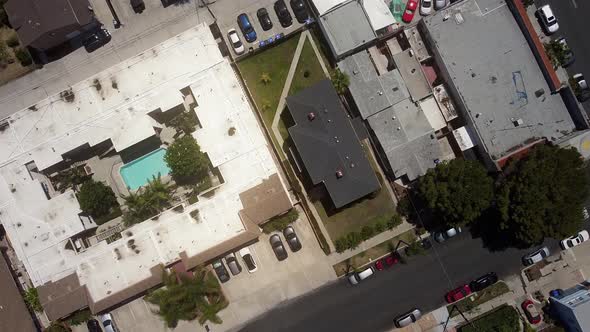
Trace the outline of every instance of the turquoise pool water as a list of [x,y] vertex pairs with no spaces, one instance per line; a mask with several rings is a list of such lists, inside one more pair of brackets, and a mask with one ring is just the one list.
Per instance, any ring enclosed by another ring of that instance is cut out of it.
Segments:
[[136,190],[144,185],[155,176],[157,177],[158,175],[165,176],[170,173],[170,169],[164,160],[164,156],[166,152],[165,148],[161,148],[141,157],[121,167],[120,173],[126,185],[132,190]]

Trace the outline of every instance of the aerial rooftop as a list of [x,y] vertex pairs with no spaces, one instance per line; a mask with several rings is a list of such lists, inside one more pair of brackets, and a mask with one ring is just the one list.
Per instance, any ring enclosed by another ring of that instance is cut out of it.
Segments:
[[324,184],[336,208],[346,205],[379,189],[380,185],[374,171],[369,162],[357,135],[343,106],[337,94],[329,80],[322,80],[316,84],[294,95],[287,98],[287,107],[295,123],[288,130],[313,184]]
[[[182,258],[197,257],[200,263],[237,245],[235,238],[250,241],[260,232],[254,225],[269,217],[264,213],[249,213],[247,221],[241,218],[242,211],[260,210],[269,213],[288,210],[291,206],[262,132],[237,78],[228,62],[223,58],[207,25],[199,25],[86,80],[72,85],[70,98],[63,95],[51,96],[7,118],[0,134],[0,219],[20,260],[24,263],[34,285],[38,287],[47,284],[53,289],[54,283],[64,277],[85,287],[93,310],[100,311],[113,304],[110,298],[153,277],[153,267],[172,263]],[[202,127],[191,133],[225,180],[211,195],[199,197],[199,201],[193,204],[184,203],[182,208],[163,212],[159,217],[135,225],[125,230],[123,238],[110,243],[103,241],[81,253],[66,248],[70,237],[95,226],[79,217],[79,204],[71,189],[48,200],[39,181],[30,175],[31,162],[41,170],[61,161],[64,153],[83,145],[91,146],[110,139],[117,152],[154,135],[156,124],[148,114],[155,110],[166,111],[183,102],[183,90],[193,95],[197,105],[194,110]],[[255,205],[268,203],[277,205],[271,209]],[[264,192],[251,190],[259,186],[266,188]],[[131,239],[136,250],[128,249]],[[55,311],[57,318],[63,312]]]
[[464,105],[466,120],[475,130],[481,144],[493,160],[497,160],[533,140],[543,138],[554,141],[574,131],[574,124],[559,95],[553,95],[514,17],[503,0],[467,0],[452,7],[450,18],[445,20],[445,11],[441,11],[424,19],[421,24],[430,43],[449,84],[459,93],[457,102]]

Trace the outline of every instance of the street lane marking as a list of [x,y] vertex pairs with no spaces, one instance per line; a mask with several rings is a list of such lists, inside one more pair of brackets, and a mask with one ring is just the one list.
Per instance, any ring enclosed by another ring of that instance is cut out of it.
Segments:
[[578,8],[576,1],[577,0],[571,0],[572,4],[573,4],[574,8]]

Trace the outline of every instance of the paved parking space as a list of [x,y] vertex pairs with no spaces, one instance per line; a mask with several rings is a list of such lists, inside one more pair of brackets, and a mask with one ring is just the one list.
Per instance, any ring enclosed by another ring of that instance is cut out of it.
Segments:
[[[302,26],[296,19],[292,9],[288,0],[284,1],[293,19],[293,23],[290,27],[284,28],[281,25],[273,7],[276,0],[235,0],[232,6],[228,6],[224,1],[215,3],[209,6],[217,19],[217,23],[229,46],[231,44],[227,39],[227,31],[232,28],[236,29],[240,38],[247,51],[242,56],[247,55],[250,48],[253,50],[259,47],[261,41],[265,41],[281,33],[285,36],[291,33],[299,30]],[[252,43],[247,43],[237,24],[237,17],[242,13],[247,14],[257,34],[257,40]],[[256,13],[261,8],[266,8],[273,25],[270,30],[264,31],[261,26]],[[231,53],[233,58],[236,59],[240,57],[232,51]]]
[[[249,320],[258,316],[282,302],[302,295],[331,281],[336,280],[336,275],[319,245],[308,221],[302,216],[293,226],[302,244],[302,249],[294,254],[288,247],[282,234],[281,239],[288,253],[288,258],[281,262],[277,260],[268,241],[270,235],[263,234],[256,243],[249,246],[259,268],[253,273],[249,273],[243,260],[238,256],[238,260],[242,267],[242,272],[236,276],[231,276],[230,280],[221,286],[230,304],[220,315],[223,321],[222,325],[208,324],[212,331],[225,331],[237,328]],[[170,331],[153,311],[155,308],[141,299],[137,299],[112,311],[115,320],[122,332],[151,332]],[[181,321],[174,332],[193,331],[206,331],[204,326],[200,326],[196,321],[190,322]]]

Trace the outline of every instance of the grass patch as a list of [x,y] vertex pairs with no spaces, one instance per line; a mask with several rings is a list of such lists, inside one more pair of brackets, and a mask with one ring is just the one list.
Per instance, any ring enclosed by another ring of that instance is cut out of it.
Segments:
[[409,230],[392,238],[353,256],[350,258],[333,266],[337,276],[341,276],[345,274],[349,265],[356,269],[370,262],[370,261],[382,256],[392,251],[397,246],[400,241],[410,243],[414,241],[416,237],[414,230]]
[[463,326],[458,329],[459,332],[487,332],[510,331],[520,331],[519,319],[520,321],[519,315],[514,307],[507,305],[503,305],[495,310],[484,314],[472,320],[472,324]]
[[304,44],[288,94],[293,95],[325,78],[326,80],[326,76],[323,71],[320,63],[308,38]]
[[[248,57],[237,64],[242,76],[262,114],[262,118],[269,129],[272,123],[283,87],[299,40],[300,34],[297,34],[282,43],[253,56]],[[270,81],[266,83],[261,81],[261,74],[268,74]]]
[[[468,312],[478,306],[510,291],[509,287],[502,281],[500,281],[495,284],[481,291],[476,293],[470,297],[453,304],[447,306],[448,311],[451,312],[452,306],[456,305],[463,313]],[[459,315],[459,310],[455,310],[449,315],[452,317]]]

